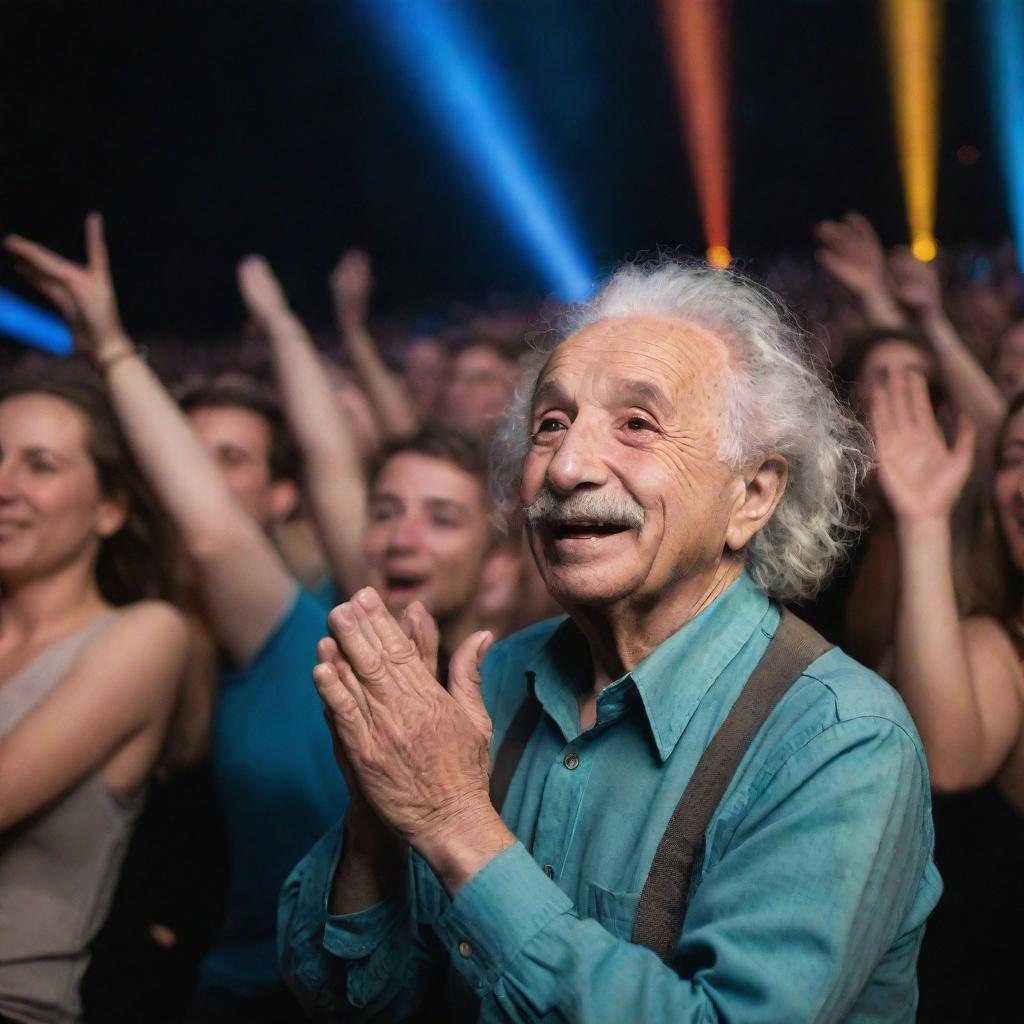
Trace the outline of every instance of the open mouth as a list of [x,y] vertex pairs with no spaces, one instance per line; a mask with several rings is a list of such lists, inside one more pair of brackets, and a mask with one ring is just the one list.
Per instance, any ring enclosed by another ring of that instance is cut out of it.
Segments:
[[547,527],[553,540],[583,539],[615,535],[629,531],[631,527],[625,524],[610,522],[586,522],[574,521],[572,522],[548,522]]
[[387,586],[390,593],[394,596],[401,596],[405,594],[410,594],[420,589],[427,581],[427,577],[420,576],[389,574],[386,578]]

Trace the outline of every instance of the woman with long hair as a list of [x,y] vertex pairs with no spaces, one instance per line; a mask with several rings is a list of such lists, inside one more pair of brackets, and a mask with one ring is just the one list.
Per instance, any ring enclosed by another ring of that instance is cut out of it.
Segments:
[[86,377],[61,383],[50,377],[5,384],[0,390],[0,1021],[71,1023],[80,1019],[78,986],[88,962],[89,945],[104,919],[147,781],[165,745],[188,655],[188,630],[182,615],[163,599],[171,594],[171,538],[131,460],[102,391]]
[[[975,446],[973,425],[963,419],[950,446],[937,424],[923,376],[913,372],[888,379],[872,402],[871,425],[877,443],[878,481],[894,516],[897,540],[898,584],[893,648],[882,669],[901,693],[921,734],[935,791],[936,858],[946,890],[929,922],[919,966],[921,1021],[1006,1020],[1019,1018],[1019,997],[1013,982],[1020,956],[1016,934],[1024,908],[1024,678],[1024,589],[1024,397],[1013,402],[997,439],[996,464],[988,505],[976,519],[976,527],[992,526],[1000,556],[990,564],[979,558],[974,565],[976,592],[990,591],[987,606],[964,610],[964,592],[955,585],[951,520],[959,495],[970,479]],[[1001,575],[1003,588],[991,587]]]

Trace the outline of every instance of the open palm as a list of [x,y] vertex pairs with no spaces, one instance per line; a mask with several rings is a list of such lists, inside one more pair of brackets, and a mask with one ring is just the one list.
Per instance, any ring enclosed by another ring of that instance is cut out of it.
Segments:
[[969,476],[972,468],[975,430],[969,420],[961,418],[952,449],[948,446],[936,420],[928,395],[926,381],[920,373],[910,372],[890,379],[876,391],[870,408],[870,426],[876,442],[879,482],[894,513],[899,519],[947,518]]

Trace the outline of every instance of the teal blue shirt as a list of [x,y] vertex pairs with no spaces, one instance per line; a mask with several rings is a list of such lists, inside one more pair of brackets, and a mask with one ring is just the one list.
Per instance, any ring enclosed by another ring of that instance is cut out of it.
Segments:
[[484,697],[495,724],[495,750],[526,692],[526,672],[532,672],[544,711],[510,787],[502,815],[520,842],[495,858],[450,900],[422,858],[411,854],[403,883],[388,901],[351,916],[327,915],[328,890],[341,848],[338,828],[325,836],[293,873],[282,892],[278,940],[283,974],[316,1020],[417,1019],[425,1004],[443,999],[442,1020],[478,1015],[482,1021],[673,1022],[724,1020],[778,1024],[824,1020],[912,1021],[916,1004],[916,962],[925,920],[942,890],[932,859],[933,840],[927,768],[919,739],[901,701],[885,682],[835,649],[813,663],[775,709],[749,749],[713,819],[672,966],[630,940],[640,894],[658,843],[699,758],[762,656],[779,622],[779,612],[744,574],[724,595],[598,697],[596,727],[581,734],[577,694],[591,676],[584,638],[568,619],[541,623],[495,646],[484,667]]
[[311,679],[319,639],[325,635],[328,609],[300,590],[285,616],[266,639],[260,651],[245,668],[222,676],[213,726],[211,753],[228,839],[230,867],[224,920],[217,941],[201,964],[200,986],[224,988],[239,995],[253,997],[279,985],[275,939],[277,897],[284,881],[302,854],[344,811],[349,796],[334,757],[329,731],[324,724],[322,705]]

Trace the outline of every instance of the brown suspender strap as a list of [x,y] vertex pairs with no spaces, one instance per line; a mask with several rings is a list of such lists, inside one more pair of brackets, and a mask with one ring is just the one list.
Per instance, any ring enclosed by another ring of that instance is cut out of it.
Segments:
[[542,710],[540,703],[534,694],[534,673],[527,673],[527,695],[517,710],[504,736],[496,754],[490,778],[490,796],[493,806],[501,812],[511,781],[528,742],[541,716]]
[[657,848],[649,874],[642,890],[631,941],[651,949],[666,963],[671,961],[684,925],[694,865],[703,857],[706,830],[742,759],[756,735],[780,700],[811,663],[832,646],[794,615],[783,608],[780,624],[767,650],[699,762]]

